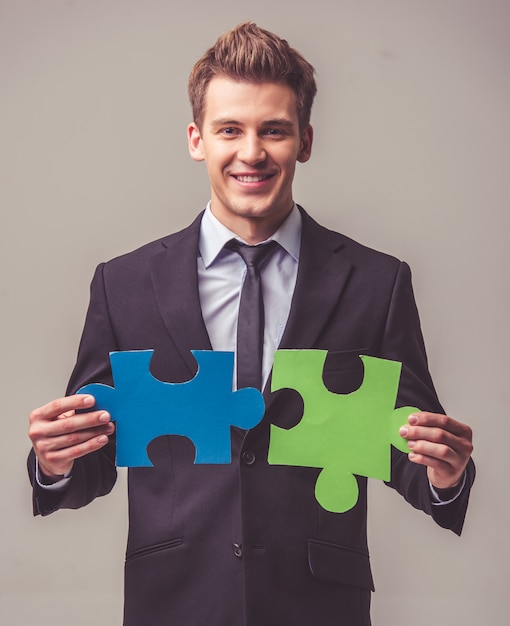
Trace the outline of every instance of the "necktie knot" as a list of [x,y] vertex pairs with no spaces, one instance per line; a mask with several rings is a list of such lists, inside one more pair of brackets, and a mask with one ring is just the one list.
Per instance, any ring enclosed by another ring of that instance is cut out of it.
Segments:
[[253,246],[242,243],[234,239],[228,242],[225,246],[229,250],[237,252],[241,256],[247,267],[253,267],[257,270],[263,262],[279,245],[276,241],[271,241],[265,244],[257,245]]

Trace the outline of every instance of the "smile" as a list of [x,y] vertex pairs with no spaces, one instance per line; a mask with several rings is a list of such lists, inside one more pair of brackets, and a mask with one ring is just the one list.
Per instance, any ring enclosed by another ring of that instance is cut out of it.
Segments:
[[240,176],[234,175],[234,178],[240,182],[245,183],[254,183],[261,182],[270,178],[272,176],[268,175],[259,176],[247,175],[242,175]]

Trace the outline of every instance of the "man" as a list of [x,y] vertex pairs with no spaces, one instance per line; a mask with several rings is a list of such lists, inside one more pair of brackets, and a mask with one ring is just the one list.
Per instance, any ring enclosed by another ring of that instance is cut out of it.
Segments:
[[[261,265],[265,313],[261,376],[267,382],[276,348],[329,350],[323,379],[332,392],[354,391],[362,376],[361,353],[403,362],[398,406],[420,406],[400,432],[409,441],[410,455],[392,450],[392,485],[413,505],[431,515],[437,523],[460,534],[474,474],[470,428],[444,414],[430,378],[407,265],[321,227],[293,201],[292,184],[296,164],[310,159],[313,135],[309,120],[316,88],[311,64],[279,37],[248,22],[223,35],[194,67],[188,84],[194,119],[187,132],[191,158],[205,162],[211,186],[211,203],[190,227],[98,267],[91,286],[91,299],[77,361],[68,389],[68,395],[89,382],[112,384],[108,354],[116,350],[155,349],[151,370],[158,379],[176,382],[190,380],[197,368],[190,350],[236,350],[239,365],[244,354],[236,339],[240,296],[246,267],[232,239],[254,246],[270,240],[278,243]],[[287,428],[298,423],[303,409],[297,394],[287,391],[271,394],[265,385],[266,412],[263,421],[248,433],[232,428],[232,464],[195,466],[193,445],[183,437],[158,437],[147,448],[154,467],[129,469],[129,531],[125,575],[125,624],[251,626],[370,625],[370,595],[373,588],[366,539],[366,479],[358,478],[360,496],[355,507],[342,515],[322,510],[313,493],[318,470],[267,464],[270,423]],[[32,411],[30,430],[33,449],[29,462],[35,513],[46,515],[60,508],[77,508],[110,491],[116,479],[114,428],[107,413],[95,410],[92,396],[70,395]]]

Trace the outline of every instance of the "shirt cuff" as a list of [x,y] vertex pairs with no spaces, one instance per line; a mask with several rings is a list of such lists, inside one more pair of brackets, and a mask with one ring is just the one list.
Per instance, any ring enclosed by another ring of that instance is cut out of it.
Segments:
[[432,496],[432,504],[436,506],[440,506],[449,504],[458,498],[464,488],[466,481],[466,473],[464,472],[463,480],[461,482],[458,486],[451,489],[445,490],[439,490],[442,491],[447,492],[447,498],[445,499],[443,494],[440,495],[433,485],[429,481],[429,485]]
[[41,488],[50,491],[60,491],[64,489],[69,483],[71,479],[71,471],[64,474],[62,478],[53,483],[45,484],[41,475],[41,471],[39,465],[37,457],[36,458],[36,470],[35,475],[37,483]]

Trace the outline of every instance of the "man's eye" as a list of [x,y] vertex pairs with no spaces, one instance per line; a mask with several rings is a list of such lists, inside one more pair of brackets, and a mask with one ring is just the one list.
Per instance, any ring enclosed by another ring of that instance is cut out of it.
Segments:
[[237,129],[233,127],[225,127],[227,128],[223,128],[221,132],[226,135],[234,135],[237,133]]

